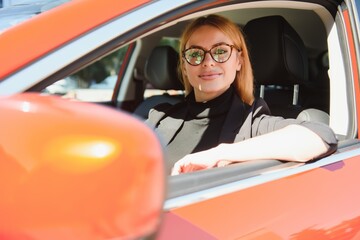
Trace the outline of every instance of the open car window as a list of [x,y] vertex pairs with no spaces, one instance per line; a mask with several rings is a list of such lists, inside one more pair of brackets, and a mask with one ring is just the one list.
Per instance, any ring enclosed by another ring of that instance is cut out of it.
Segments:
[[[287,105],[296,110],[301,108],[315,112],[317,117],[314,121],[321,121],[329,125],[336,133],[340,141],[338,153],[341,153],[359,145],[358,140],[353,138],[357,135],[354,96],[353,78],[348,63],[349,54],[346,50],[347,42],[342,40],[346,38],[341,12],[334,16],[324,8],[309,4],[301,4],[280,8],[269,3],[268,8],[248,7],[242,9],[239,4],[239,9],[222,11],[206,11],[206,14],[215,13],[230,17],[239,22],[239,27],[243,29],[249,20],[266,16],[273,16],[280,15],[285,17],[298,33],[305,45],[309,66],[309,78],[307,83],[296,87],[269,85],[265,91],[265,99],[270,102],[274,101],[271,107],[276,108],[278,104],[282,104],[279,90],[286,90],[289,95]],[[209,196],[213,197],[231,190],[224,190],[224,185],[237,188],[241,184],[245,187],[278,178],[307,171],[324,165],[328,165],[338,161],[337,156],[331,156],[324,159],[320,159],[306,164],[302,164],[272,160],[261,160],[249,163],[240,163],[221,169],[213,169],[170,177],[168,183],[168,193],[166,207],[169,209],[179,207],[179,201],[185,204],[193,203],[191,197],[196,202]],[[181,29],[190,18],[201,16],[200,12],[189,16],[184,21],[177,22]],[[293,104],[294,93],[298,95],[299,101]],[[161,32],[165,32],[175,26],[171,25],[168,29],[164,28]],[[258,85],[257,91],[258,97],[262,88]],[[144,43],[153,36],[148,36],[143,39]],[[221,188],[225,192],[219,193]],[[280,110],[277,114],[283,114]],[[144,78],[145,82],[149,80]]]

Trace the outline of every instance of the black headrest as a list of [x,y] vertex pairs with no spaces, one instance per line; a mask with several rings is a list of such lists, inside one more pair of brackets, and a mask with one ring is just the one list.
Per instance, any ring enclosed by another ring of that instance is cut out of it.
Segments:
[[255,83],[258,85],[291,85],[305,83],[308,79],[308,60],[305,46],[301,38],[297,33],[283,17],[279,16],[269,16],[252,20],[245,25],[244,30],[249,47],[250,55],[254,72]]
[[178,53],[172,47],[168,46],[156,46],[152,51],[145,65],[145,76],[148,81],[152,84],[154,88],[164,90],[183,90],[184,88],[179,79],[177,72],[177,68],[179,60]]

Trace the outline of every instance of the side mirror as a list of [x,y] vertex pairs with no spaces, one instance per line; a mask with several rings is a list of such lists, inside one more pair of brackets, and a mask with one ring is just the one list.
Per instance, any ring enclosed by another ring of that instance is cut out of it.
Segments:
[[23,94],[0,98],[0,239],[71,239],[82,240],[139,237],[153,233],[158,227],[164,199],[165,177],[162,148],[155,134],[143,123],[130,115],[105,107],[93,104],[71,101],[52,96],[43,96],[36,94],[27,93]]

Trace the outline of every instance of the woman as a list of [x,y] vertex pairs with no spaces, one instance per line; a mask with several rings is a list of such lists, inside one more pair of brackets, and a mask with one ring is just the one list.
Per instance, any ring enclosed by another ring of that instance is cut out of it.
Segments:
[[337,140],[331,129],[325,125],[319,123],[303,122],[293,119],[286,119],[270,116],[270,112],[263,99],[254,99],[253,90],[253,76],[247,48],[242,34],[237,25],[225,18],[215,15],[211,15],[194,20],[185,30],[180,41],[180,58],[179,71],[185,87],[186,95],[185,101],[175,105],[163,104],[157,106],[150,111],[148,122],[158,133],[165,144],[170,167],[173,175],[204,169],[228,165],[234,163],[262,159],[274,159],[301,162],[305,162],[334,152],[337,147]]

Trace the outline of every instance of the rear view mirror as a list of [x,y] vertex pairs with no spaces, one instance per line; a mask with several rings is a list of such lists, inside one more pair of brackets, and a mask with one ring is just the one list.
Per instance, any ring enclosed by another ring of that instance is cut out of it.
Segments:
[[127,114],[89,103],[73,102],[56,97],[28,93],[0,98],[0,214],[0,239],[107,239],[145,236],[155,231],[158,226],[164,198],[164,175],[162,148],[152,130],[138,120]]

